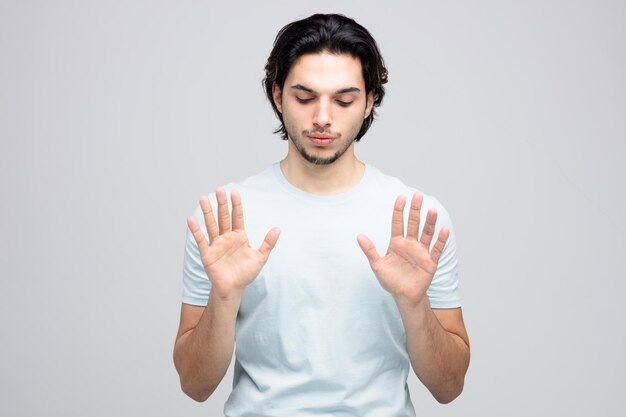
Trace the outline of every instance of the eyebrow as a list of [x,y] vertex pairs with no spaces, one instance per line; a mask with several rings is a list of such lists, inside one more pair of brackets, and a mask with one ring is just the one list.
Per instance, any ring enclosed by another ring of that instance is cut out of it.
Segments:
[[[357,93],[361,91],[359,88],[355,87],[348,87],[336,91],[334,94],[342,94],[346,93],[357,92]],[[296,84],[291,86],[291,88],[303,91],[310,93],[317,93],[313,90],[303,85],[299,84]]]

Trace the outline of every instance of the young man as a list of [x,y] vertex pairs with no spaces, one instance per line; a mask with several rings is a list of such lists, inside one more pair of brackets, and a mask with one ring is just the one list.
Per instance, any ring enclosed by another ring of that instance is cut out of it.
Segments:
[[182,316],[173,355],[184,393],[201,402],[209,397],[226,373],[237,341],[233,390],[224,408],[226,416],[415,416],[406,382],[410,362],[415,373],[440,403],[450,402],[461,393],[469,359],[469,345],[460,307],[455,237],[447,212],[435,198],[420,193],[356,158],[353,146],[366,132],[383,97],[387,73],[376,44],[367,30],[353,20],[339,15],[316,15],[287,25],[279,32],[266,66],[265,90],[282,125],[278,131],[289,144],[287,156],[255,176],[221,187],[208,197],[202,197],[195,215],[189,218],[184,264]]

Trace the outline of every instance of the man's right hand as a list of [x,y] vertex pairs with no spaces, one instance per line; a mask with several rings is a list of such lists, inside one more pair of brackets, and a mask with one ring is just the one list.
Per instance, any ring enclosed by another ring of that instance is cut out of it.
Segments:
[[211,205],[206,195],[200,198],[200,204],[203,214],[209,239],[208,244],[195,218],[191,217],[187,219],[188,226],[193,235],[199,249],[205,271],[212,284],[212,289],[221,299],[233,299],[240,298],[246,286],[254,280],[267,260],[279,237],[280,229],[276,227],[271,229],[265,237],[263,242],[258,250],[251,248],[244,228],[243,210],[239,193],[233,189],[231,194],[232,208],[232,225],[226,192],[223,188],[217,188],[216,195],[218,206],[218,222],[216,223]]

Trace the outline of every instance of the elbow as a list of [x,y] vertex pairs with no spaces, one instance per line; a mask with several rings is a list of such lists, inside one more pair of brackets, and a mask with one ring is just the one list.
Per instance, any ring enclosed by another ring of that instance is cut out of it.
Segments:
[[173,358],[175,367],[179,376],[180,386],[183,393],[195,401],[200,402],[200,403],[206,401],[214,391],[216,387],[203,387],[195,374],[189,371],[189,366],[185,366],[179,355],[177,350],[175,348]]
[[195,401],[200,403],[204,402],[211,396],[203,393],[196,393],[186,392],[184,393]]
[[441,404],[446,404],[450,403],[458,397],[460,396],[464,388],[465,378],[469,364],[469,353],[465,365],[462,370],[450,373],[447,378],[440,380],[438,384],[432,386],[436,389],[430,390],[434,398]]
[[176,367],[179,374],[179,379],[182,392],[195,401],[199,402],[203,402],[207,400],[214,391],[216,387],[212,387],[212,388],[201,385],[198,380],[188,373],[181,370],[177,361],[175,361]]
[[200,390],[190,387],[186,385],[181,381],[181,388],[184,393],[189,397],[195,401],[200,403],[205,402],[209,398],[213,391],[208,389]]
[[434,398],[441,404],[449,404],[458,397],[462,394],[464,384],[462,380],[458,384],[445,390],[442,390],[438,392],[432,392]]

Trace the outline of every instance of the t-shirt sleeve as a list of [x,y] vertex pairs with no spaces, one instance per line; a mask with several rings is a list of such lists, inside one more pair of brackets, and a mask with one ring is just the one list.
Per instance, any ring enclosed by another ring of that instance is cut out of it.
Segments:
[[441,228],[446,225],[449,229],[450,233],[439,260],[437,269],[427,293],[432,308],[455,308],[461,306],[458,284],[459,279],[458,272],[458,264],[456,240],[455,232],[449,215],[445,208],[435,199],[435,206],[437,210],[437,222],[432,244],[434,244]]
[[[182,303],[201,306],[206,306],[211,288],[211,284],[202,264],[199,250],[193,235],[187,227],[183,263],[183,276]],[[194,212],[194,217],[199,225],[208,243],[208,236],[200,207],[198,206]]]

